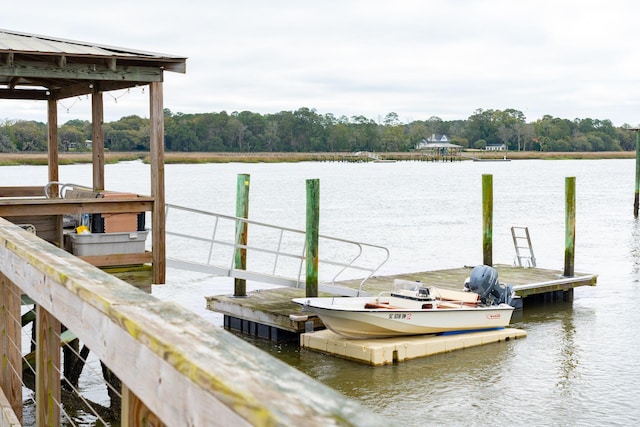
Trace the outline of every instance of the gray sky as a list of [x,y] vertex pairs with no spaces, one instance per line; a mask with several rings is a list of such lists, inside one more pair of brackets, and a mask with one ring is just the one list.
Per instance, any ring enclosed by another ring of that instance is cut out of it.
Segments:
[[[365,1],[199,0],[165,1],[152,0],[68,1],[41,0],[26,2],[25,6],[4,8],[0,17],[0,28],[188,57],[186,74],[165,73],[164,103],[172,112],[193,113],[246,110],[263,114],[308,107],[337,117],[361,115],[379,121],[390,112],[396,112],[403,123],[437,116],[446,120],[467,119],[476,109],[516,109],[522,111],[530,123],[546,114],[567,119],[582,118],[609,119],[616,125],[640,123],[640,56],[636,51],[640,35],[640,3],[636,0],[554,0],[369,0]],[[148,90],[115,91],[105,95],[105,121],[112,121],[133,113],[148,118]],[[20,119],[46,121],[46,102],[0,101],[0,119]],[[59,105],[59,123],[74,119],[90,119],[90,100],[85,97],[63,100]]]

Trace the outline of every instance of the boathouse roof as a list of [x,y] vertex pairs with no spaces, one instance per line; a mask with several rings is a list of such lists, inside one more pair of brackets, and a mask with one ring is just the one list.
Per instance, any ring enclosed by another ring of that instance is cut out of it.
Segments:
[[37,100],[60,99],[93,93],[97,84],[99,92],[128,88],[163,80],[163,70],[183,73],[187,70],[185,57],[122,48],[0,29],[0,99],[33,99]]

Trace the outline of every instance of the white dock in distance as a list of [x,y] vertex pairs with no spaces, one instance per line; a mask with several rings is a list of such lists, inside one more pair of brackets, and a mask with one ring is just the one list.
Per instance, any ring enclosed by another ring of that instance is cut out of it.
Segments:
[[313,350],[359,362],[375,366],[397,363],[409,360],[486,344],[504,342],[514,339],[526,337],[526,332],[520,329],[510,328],[442,335],[423,335],[363,340],[347,339],[338,335],[327,329],[319,331],[300,334],[300,347]]

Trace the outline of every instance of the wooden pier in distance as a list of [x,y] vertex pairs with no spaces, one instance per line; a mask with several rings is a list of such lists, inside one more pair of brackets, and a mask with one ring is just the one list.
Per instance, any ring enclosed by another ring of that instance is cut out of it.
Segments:
[[[292,302],[292,298],[305,296],[305,289],[283,287],[249,292],[246,297],[235,297],[228,295],[211,296],[206,298],[207,309],[222,313],[224,317],[224,326],[229,330],[271,340],[299,340],[299,334],[320,329],[324,326],[316,316],[293,321],[289,315],[302,315],[300,306]],[[562,277],[562,271],[537,268],[526,268],[503,265],[494,265],[498,271],[500,283],[510,284],[519,296],[524,297],[525,310],[529,298],[543,298],[547,301],[560,300],[571,300],[573,296],[573,288],[581,286],[596,286],[597,276],[593,274],[577,273],[572,277]],[[363,291],[374,294],[392,289],[393,280],[398,279],[422,282],[429,286],[461,290],[466,279],[471,274],[472,266],[459,268],[384,276],[372,277],[365,282]],[[335,283],[345,287],[358,289],[361,280],[349,280]]]

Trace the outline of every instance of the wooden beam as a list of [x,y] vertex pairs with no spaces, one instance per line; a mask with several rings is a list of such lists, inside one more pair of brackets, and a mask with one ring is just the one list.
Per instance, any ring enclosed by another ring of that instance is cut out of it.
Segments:
[[0,361],[0,386],[10,406],[18,419],[22,420],[22,382],[21,343],[21,326],[18,322],[21,314],[20,289],[0,272]]
[[101,199],[103,198],[92,199],[0,199],[0,217],[23,216],[27,213],[30,215],[56,215],[90,213],[118,213],[143,212],[152,211],[154,203],[152,197],[139,197],[131,199]]
[[31,61],[15,60],[11,67],[5,63],[0,63],[0,75],[44,79],[100,80],[106,81],[110,80],[119,81],[156,82],[162,81],[163,75],[163,69],[159,67],[149,66],[124,65],[122,64],[117,65],[115,71],[109,69],[108,64],[99,64],[71,63],[67,62],[64,68],[60,68],[57,64],[52,63]]
[[44,186],[9,186],[5,187],[0,187],[0,197],[6,197],[10,198],[17,197],[41,197],[45,195],[44,190]]
[[11,406],[8,400],[0,388],[0,426],[5,427],[22,427],[22,424],[19,419],[17,415]]
[[164,168],[164,121],[163,98],[163,87],[161,82],[152,82],[150,86],[150,152],[151,174],[151,195],[155,200],[152,213],[152,241],[153,263],[153,283],[162,284],[166,283],[166,246]]
[[103,94],[94,86],[92,96],[92,142],[93,188],[96,192],[104,190],[105,186],[104,177],[104,167],[105,163],[104,156],[104,129]]
[[0,99],[13,99],[36,100],[47,100],[52,98],[51,94],[48,90],[26,89],[0,89]]
[[60,425],[61,379],[60,370],[60,339],[61,325],[58,320],[40,305],[38,304],[36,318],[37,337],[36,348],[36,425],[55,427]]
[[[48,182],[59,182],[59,161],[58,138],[58,124],[57,101],[51,99],[47,101],[48,107]],[[55,241],[59,247],[63,247],[63,216],[60,214],[56,220],[56,229],[55,233],[57,237]],[[58,186],[54,185],[52,192],[54,197],[58,197]]]
[[152,262],[152,254],[149,252],[143,252],[141,253],[115,254],[96,256],[81,256],[79,257],[90,264],[101,267],[115,266],[143,264]]
[[153,413],[144,404],[124,383],[122,389],[121,427],[135,427],[140,426],[165,427],[166,425]]
[[14,63],[14,53],[11,52],[7,54],[3,62],[6,66],[13,67]]
[[82,82],[56,89],[51,92],[51,97],[55,99],[62,99],[91,94],[93,93],[95,88],[101,92],[106,92],[110,91],[130,88],[138,86],[143,86],[148,84],[147,82],[117,81],[112,81],[86,82]]

